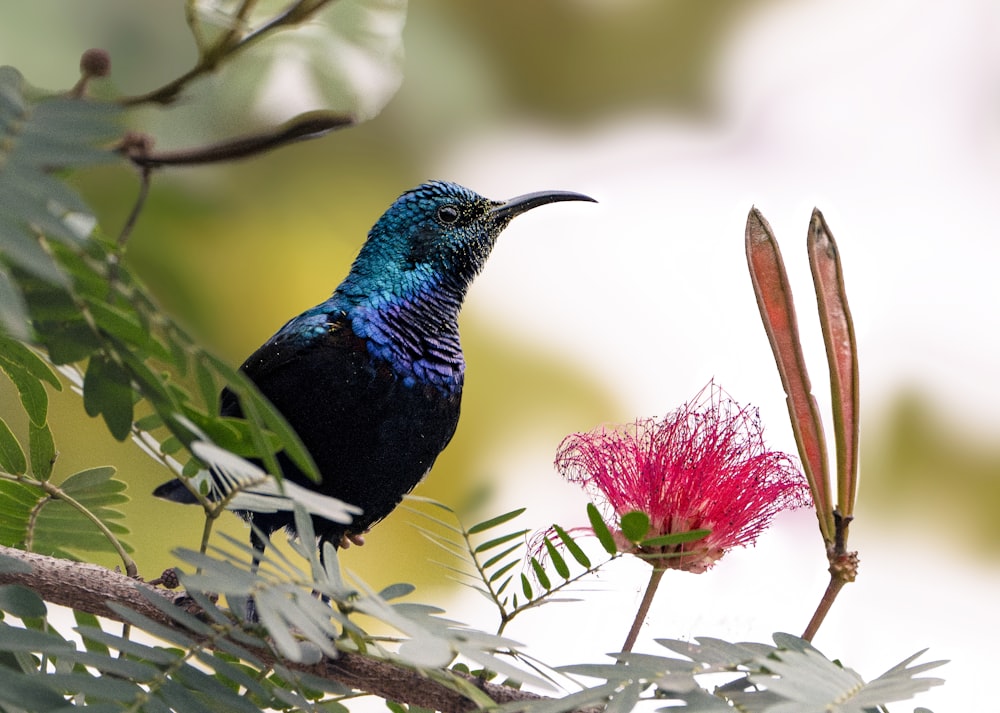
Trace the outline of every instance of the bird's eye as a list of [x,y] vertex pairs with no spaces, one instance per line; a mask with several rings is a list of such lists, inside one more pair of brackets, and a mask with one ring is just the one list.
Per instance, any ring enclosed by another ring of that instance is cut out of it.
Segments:
[[460,215],[458,209],[451,205],[443,205],[437,209],[437,218],[442,224],[449,225],[455,224],[458,220]]

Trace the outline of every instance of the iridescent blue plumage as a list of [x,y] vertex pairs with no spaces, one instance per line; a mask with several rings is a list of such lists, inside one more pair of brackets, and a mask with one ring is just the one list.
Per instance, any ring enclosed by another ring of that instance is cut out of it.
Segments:
[[[469,285],[483,267],[499,235],[514,216],[539,205],[559,201],[592,199],[576,193],[552,192],[530,194],[502,202],[489,200],[453,183],[431,182],[403,194],[375,223],[348,274],[330,298],[289,321],[242,365],[242,369],[294,428],[313,457],[323,478],[319,485],[308,480],[287,458],[279,457],[285,477],[318,493],[359,506],[363,511],[349,526],[313,517],[318,538],[338,543],[345,534],[358,534],[386,516],[422,478],[453,435],[458,421],[465,366],[456,322]],[[293,524],[291,512],[241,512],[266,534]],[[156,490],[158,496],[185,502],[192,500],[184,482],[172,480]],[[221,413],[231,416],[242,416],[237,398],[227,390],[222,394]]]

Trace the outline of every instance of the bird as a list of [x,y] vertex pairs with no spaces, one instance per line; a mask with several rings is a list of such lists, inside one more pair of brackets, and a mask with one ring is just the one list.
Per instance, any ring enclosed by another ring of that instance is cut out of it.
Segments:
[[[498,238],[514,217],[540,206],[561,201],[597,201],[586,195],[568,191],[546,191],[523,194],[505,201],[491,200],[455,183],[432,180],[402,194],[374,224],[348,272],[329,298],[288,321],[241,365],[241,369],[295,431],[318,467],[320,483],[310,479],[282,452],[278,457],[284,482],[311,497],[342,505],[348,517],[310,513],[321,556],[325,541],[339,548],[361,540],[361,536],[393,510],[426,475],[457,430],[466,367],[459,335],[458,317],[470,284],[482,270]],[[295,537],[294,511],[289,507],[238,506],[235,512],[253,525],[250,544],[261,556],[272,534],[282,528]],[[177,503],[197,502],[190,486],[179,478],[160,485],[153,495]],[[221,416],[243,417],[238,398],[227,387],[220,396]]]

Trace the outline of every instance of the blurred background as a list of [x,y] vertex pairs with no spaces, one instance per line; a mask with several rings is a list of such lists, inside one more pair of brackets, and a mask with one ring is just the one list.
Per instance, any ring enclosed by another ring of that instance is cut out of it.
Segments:
[[[815,643],[871,679],[919,648],[954,662],[941,672],[949,683],[917,700],[940,711],[975,704],[990,662],[983,634],[1000,634],[994,603],[1000,599],[1000,288],[996,275],[1000,252],[1000,6],[988,0],[950,2],[569,0],[545,3],[343,2],[332,25],[344,33],[265,43],[242,64],[200,82],[173,108],[136,111],[130,120],[164,148],[196,146],[319,107],[344,108],[370,120],[354,128],[224,168],[167,171],[155,176],[151,196],[130,243],[129,260],[162,302],[213,349],[237,364],[288,318],[325,298],[343,276],[370,226],[399,193],[431,177],[456,181],[495,199],[550,188],[585,192],[601,203],[551,206],[520,218],[504,234],[485,272],[471,290],[462,323],[468,366],[462,423],[420,493],[482,517],[527,504],[526,527],[583,523],[585,497],[559,480],[551,465],[557,443],[568,433],[671,411],[713,378],[739,401],[759,406],[772,447],[795,452],[781,388],[752,293],[743,250],[745,216],[753,204],[768,218],[784,250],[816,396],[828,413],[826,368],[804,246],[810,211],[819,206],[839,244],[860,348],[863,417],[860,500],[851,545],[861,551],[861,578],[845,589]],[[639,649],[654,650],[653,637],[765,640],[773,630],[802,631],[826,584],[826,562],[812,513],[782,517],[754,549],[734,552],[705,576],[674,574],[665,580]],[[187,70],[196,57],[180,3],[152,0],[2,2],[0,64],[13,64],[36,86],[59,90],[75,83],[80,52],[95,45],[111,51],[113,93],[144,92]],[[141,571],[150,578],[172,563],[171,548],[198,545],[200,514],[147,496],[167,475],[130,445],[112,442],[71,393],[58,396],[53,422],[64,470],[113,463],[130,485],[129,521]],[[549,663],[589,661],[619,647],[645,582],[643,567],[624,564],[602,575],[585,603],[551,607],[509,629]],[[489,629],[486,605],[453,584],[412,526],[419,516],[399,510],[342,562],[374,585],[412,580],[424,596]],[[124,169],[103,169],[77,178],[107,233],[118,231],[137,192],[136,176]],[[8,383],[1,383],[0,416],[19,419]],[[224,528],[242,539],[246,528],[233,516]]]

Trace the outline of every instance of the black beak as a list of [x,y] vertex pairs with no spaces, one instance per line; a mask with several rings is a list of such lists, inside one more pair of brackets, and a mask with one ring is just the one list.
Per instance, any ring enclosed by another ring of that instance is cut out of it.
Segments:
[[497,222],[507,222],[518,215],[532,209],[546,204],[565,201],[577,201],[598,202],[594,199],[581,193],[565,191],[542,191],[522,195],[509,199],[492,209],[491,214]]

